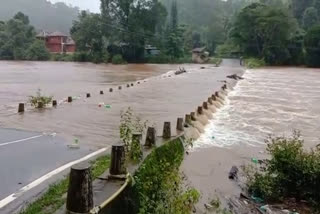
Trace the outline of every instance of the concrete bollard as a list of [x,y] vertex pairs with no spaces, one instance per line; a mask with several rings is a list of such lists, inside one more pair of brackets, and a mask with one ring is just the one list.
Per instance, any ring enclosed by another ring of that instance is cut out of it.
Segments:
[[23,113],[25,110],[25,104],[23,103],[19,103],[18,109],[18,113]]
[[156,129],[153,127],[148,127],[147,132],[145,144],[146,147],[151,147],[155,145],[156,145]]
[[105,92],[101,90],[100,93],[100,95],[103,95],[104,93]]
[[218,97],[219,97],[219,92],[215,92],[215,96]]
[[184,130],[183,125],[183,118],[178,118],[177,121],[177,125],[176,129],[179,131],[183,131]]
[[185,124],[186,124],[190,125],[191,123],[191,115],[190,114],[186,114],[185,117]]
[[87,98],[90,98],[91,96],[90,92],[89,94],[88,92],[86,95]]
[[195,112],[191,112],[190,114],[191,118],[192,121],[196,121],[195,114]]
[[119,176],[124,175],[127,173],[126,164],[125,166],[126,157],[125,146],[123,145],[113,145],[112,147],[111,156],[111,160],[110,167],[109,171],[111,176]]
[[111,88],[110,87],[109,92],[113,92],[113,88]]
[[73,99],[72,98],[70,95],[68,98],[68,103],[71,103]]
[[197,110],[198,115],[199,114],[203,114],[203,109],[200,105]]
[[69,180],[69,184],[67,197],[66,208],[68,214],[75,213],[89,213],[94,206],[93,197],[92,183],[91,166],[87,163],[84,163],[73,166],[71,169]]
[[55,107],[57,106],[57,100],[53,100],[52,102],[52,106]]
[[129,86],[131,85],[127,84],[127,88],[131,87]]
[[212,100],[215,101],[217,100],[215,95],[212,95]]
[[207,102],[203,102],[203,108],[207,110],[208,108],[208,103]]
[[139,82],[136,83],[139,84],[140,84],[140,80]]
[[208,98],[208,103],[211,104],[213,104],[213,101],[211,97]]
[[40,109],[44,108],[44,103],[42,102],[38,102],[37,104],[37,108]]
[[132,84],[131,82],[131,86],[134,86],[133,82]]
[[121,90],[122,88],[122,86],[119,86],[118,89]]
[[164,122],[163,133],[163,137],[164,139],[168,139],[171,138],[171,123],[169,122]]

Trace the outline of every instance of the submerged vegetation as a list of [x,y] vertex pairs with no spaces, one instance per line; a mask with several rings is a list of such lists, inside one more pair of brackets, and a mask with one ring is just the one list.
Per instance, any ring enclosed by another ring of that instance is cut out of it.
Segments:
[[45,96],[41,94],[41,89],[37,89],[39,90],[37,91],[36,96],[29,96],[29,100],[28,102],[34,107],[38,107],[39,103],[42,103],[43,106],[45,106],[51,103],[53,98],[52,96]]
[[260,197],[265,200],[271,202],[283,202],[293,198],[298,202],[305,200],[314,208],[319,210],[320,192],[319,193],[320,179],[320,148],[318,147],[308,150],[303,148],[304,141],[301,138],[299,133],[295,132],[292,137],[288,138],[284,137],[271,137],[266,141],[267,145],[267,150],[271,157],[270,159],[265,161],[262,167],[263,170],[258,170],[254,167],[247,167],[245,171],[248,179],[247,183],[249,192],[256,197]]

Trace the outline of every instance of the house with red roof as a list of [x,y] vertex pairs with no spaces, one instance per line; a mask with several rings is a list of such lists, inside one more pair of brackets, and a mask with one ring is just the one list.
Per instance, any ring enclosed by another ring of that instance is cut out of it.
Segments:
[[70,37],[62,33],[57,31],[58,32],[47,33],[49,32],[41,31],[36,37],[41,40],[45,41],[45,44],[50,53],[74,53],[76,50],[76,45],[73,39]]

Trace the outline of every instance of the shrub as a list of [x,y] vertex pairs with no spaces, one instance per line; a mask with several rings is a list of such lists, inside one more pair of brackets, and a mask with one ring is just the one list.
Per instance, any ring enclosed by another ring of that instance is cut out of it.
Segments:
[[29,60],[46,60],[50,59],[50,54],[47,49],[43,41],[37,40],[35,40],[27,50],[26,53],[26,59]]
[[112,57],[112,64],[127,64],[127,62],[123,59],[122,55],[118,54]]
[[245,64],[248,68],[252,69],[253,68],[257,68],[265,66],[265,63],[263,59],[249,58],[250,59],[245,59]]
[[45,106],[52,102],[53,97],[51,96],[43,96],[41,93],[41,89],[38,89],[37,94],[36,92],[36,96],[29,96],[29,102],[33,107],[37,107],[39,102],[42,102],[44,106]]
[[305,200],[314,205],[319,207],[320,195],[319,186],[320,188],[320,149],[316,148],[309,151],[303,150],[303,145],[304,141],[300,138],[300,134],[298,132],[294,132],[293,136],[289,138],[281,137],[269,138],[267,141],[267,151],[272,156],[270,160],[266,161],[264,171],[251,171],[248,175],[248,182],[249,192],[256,196],[261,197],[267,200],[276,201],[288,198],[294,198],[298,200]]

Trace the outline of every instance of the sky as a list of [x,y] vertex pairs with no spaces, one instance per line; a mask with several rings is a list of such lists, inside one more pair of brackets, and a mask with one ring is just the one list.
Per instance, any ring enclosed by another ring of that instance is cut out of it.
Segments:
[[49,0],[54,3],[59,2],[64,2],[69,5],[70,3],[72,6],[76,6],[78,7],[82,10],[90,10],[92,12],[100,12],[100,0]]

